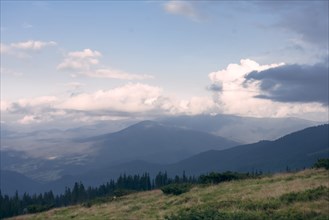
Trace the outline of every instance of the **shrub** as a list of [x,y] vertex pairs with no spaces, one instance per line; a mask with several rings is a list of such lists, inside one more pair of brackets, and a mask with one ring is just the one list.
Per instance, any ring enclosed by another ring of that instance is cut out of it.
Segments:
[[162,187],[161,189],[164,194],[168,194],[179,195],[183,193],[188,192],[191,188],[192,187],[191,184],[186,184],[186,183],[184,184],[170,184]]
[[29,205],[27,208],[27,212],[30,213],[36,213],[46,211],[55,207],[54,206],[53,204],[49,205],[40,205],[36,204],[34,205]]
[[126,189],[117,189],[113,192],[114,196],[119,197],[130,194],[135,192],[137,192],[132,190]]
[[221,182],[229,181],[234,180],[245,179],[249,177],[251,177],[247,174],[228,171],[227,171],[223,173],[212,172],[206,175],[202,175],[199,177],[199,181],[203,184],[209,184],[209,183],[213,184],[217,184]]
[[313,166],[313,168],[324,168],[328,170],[329,168],[329,158],[321,158],[323,159],[318,159],[318,160]]
[[89,201],[85,202],[81,205],[84,207],[88,208],[92,207],[92,203]]

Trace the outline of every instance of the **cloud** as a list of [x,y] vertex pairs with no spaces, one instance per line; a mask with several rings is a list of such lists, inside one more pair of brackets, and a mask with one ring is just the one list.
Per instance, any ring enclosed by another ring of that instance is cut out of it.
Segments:
[[[211,86],[208,87],[213,93],[214,102],[218,103],[219,112],[229,114],[234,114],[246,116],[265,117],[287,117],[291,116],[298,117],[306,114],[315,112],[323,114],[329,111],[328,109],[318,102],[306,103],[284,102],[279,102],[263,96],[265,89],[272,88],[270,91],[276,91],[277,85],[279,83],[285,82],[284,86],[287,87],[294,87],[296,84],[302,86],[302,80],[298,80],[294,79],[295,76],[287,72],[285,73],[289,75],[282,76],[283,73],[276,76],[268,75],[274,71],[289,68],[290,66],[283,63],[272,64],[268,65],[261,65],[254,61],[249,59],[244,59],[238,64],[229,64],[226,68],[219,71],[210,73],[209,77],[211,81]],[[264,81],[260,79],[256,79],[256,73],[265,73],[260,75]],[[293,88],[289,88],[295,92],[298,91]],[[220,85],[222,87],[214,86],[212,85]],[[269,79],[266,83],[264,79]],[[274,83],[269,80],[274,80],[275,79]],[[287,79],[291,78],[291,82]],[[324,83],[328,83],[327,79]],[[284,81],[282,78],[288,81]]]
[[19,119],[16,121],[20,124],[24,124],[24,125],[36,123],[47,122],[51,121],[57,116],[62,116],[64,115],[62,110],[56,108],[56,105],[61,102],[58,97],[52,96],[39,96],[41,97],[28,98],[24,99],[20,99],[16,101],[11,101],[1,102],[1,110],[6,113],[12,116],[17,116]]
[[2,43],[0,45],[0,51],[3,56],[4,54],[14,56],[18,58],[28,58],[30,57],[30,53],[35,51],[39,51],[44,48],[57,45],[57,43],[53,41],[47,41],[49,42],[44,41],[40,41],[28,40],[30,41],[12,43],[7,45]]
[[20,72],[18,72],[14,70],[6,68],[1,67],[0,70],[1,75],[9,75],[17,77],[24,75]]
[[107,120],[116,117],[132,117],[141,116],[148,117],[156,114],[160,115],[170,111],[173,106],[168,98],[164,97],[161,88],[144,84],[136,83],[137,84],[129,83],[128,84],[108,90],[100,90],[89,93],[84,93],[60,99],[53,96],[45,96],[26,99],[22,99],[10,103],[1,101],[1,109],[18,117],[17,123],[25,125],[39,123],[47,123],[53,121],[84,121]]
[[206,88],[208,89],[208,90],[217,92],[221,92],[223,88],[222,82],[214,82]]
[[1,112],[7,111],[10,106],[11,105],[7,102],[8,101],[2,100],[0,102],[0,108]]
[[291,102],[310,103],[317,102],[322,104],[328,106],[329,99],[328,82],[329,82],[328,75],[329,70],[327,64],[305,65],[286,65],[261,71],[254,71],[245,76],[246,82],[259,82],[260,94],[255,97],[281,102]]
[[108,90],[101,90],[91,93],[85,93],[74,96],[66,100],[57,107],[65,110],[82,111],[97,115],[106,113],[109,115],[114,114],[115,116],[140,115],[162,115],[188,114],[192,115],[197,114],[215,112],[216,105],[210,97],[192,97],[187,100],[179,100],[174,97],[164,94],[162,88],[139,83],[128,83],[128,84]]
[[10,48],[18,49],[23,50],[39,50],[45,47],[49,46],[53,46],[57,45],[57,43],[53,41],[45,42],[41,41],[37,41],[29,40],[30,41],[14,43],[10,44]]
[[79,89],[85,86],[85,84],[78,82],[69,82],[71,83],[67,83],[64,85],[73,89]]
[[108,67],[100,67],[99,63],[100,63],[98,58],[103,55],[98,51],[94,51],[90,49],[85,49],[82,51],[77,51],[68,53],[62,63],[60,63],[57,67],[58,70],[66,70],[75,71],[71,76],[75,77],[81,75],[96,78],[121,79],[119,80],[141,80],[154,78],[152,76],[145,74],[138,74],[128,73],[124,71],[115,69]]
[[22,25],[22,26],[24,29],[28,29],[33,28],[33,25],[27,22],[24,22]]
[[100,52],[96,51],[93,51],[89,49],[85,49],[82,51],[77,51],[68,53],[68,57],[75,58],[85,59],[86,58],[96,58],[102,56]]
[[99,62],[98,58],[102,56],[103,55],[99,52],[95,50],[94,52],[90,49],[85,49],[82,51],[77,51],[68,53],[65,58],[57,67],[57,69],[62,70],[86,70],[90,69],[91,66],[94,65],[98,64]]
[[193,97],[192,97],[188,100],[183,100],[179,101],[178,107],[176,106],[177,109],[174,110],[176,110],[175,114],[185,114],[189,115],[206,114],[218,113],[218,105],[213,101],[211,97],[201,97],[195,96]]
[[[174,115],[185,114],[189,115],[213,113],[217,111],[218,107],[211,97],[199,97],[195,96],[185,100],[178,99],[174,96],[169,95],[164,93],[163,89],[159,87],[140,83],[127,83],[127,84],[107,90],[99,90],[87,93],[86,92],[60,98],[53,96],[44,96],[26,99],[22,99],[12,102],[1,101],[1,110],[13,115],[16,119],[17,123],[26,125],[31,124],[55,121],[57,122],[62,121],[85,121],[106,120],[116,118],[146,118],[167,115]],[[81,85],[74,82],[69,86]]]
[[173,14],[180,15],[191,19],[195,21],[197,21],[200,19],[200,15],[199,14],[191,2],[183,1],[169,1],[163,5],[166,12]]
[[[240,89],[239,86],[243,81],[243,76],[250,72],[254,70],[264,70],[275,67],[283,65],[285,63],[266,65],[261,65],[254,61],[249,59],[242,59],[239,64],[229,64],[226,69],[221,70],[217,72],[213,72],[208,75],[213,85],[215,84],[214,89],[215,91],[218,90],[219,85],[225,90],[231,90]],[[211,89],[212,85],[208,88]]]
[[149,111],[156,107],[157,101],[161,95],[161,88],[138,83],[135,84],[129,83],[123,86],[108,90],[99,90],[93,93],[86,93],[80,94],[76,96],[71,97],[59,106],[60,108],[73,110],[86,111],[100,110],[107,111],[139,112]]
[[54,96],[43,96],[39,97],[30,99],[21,99],[16,103],[23,107],[31,106],[50,105],[54,104],[57,100],[58,102],[58,98]]
[[108,68],[106,69],[98,69],[91,71],[87,72],[83,72],[82,74],[90,77],[101,78],[108,78],[126,80],[137,80],[150,79],[154,77],[149,75],[143,74],[144,75],[138,74],[133,74],[118,70]]
[[20,99],[17,101],[12,102],[8,105],[7,110],[12,113],[26,114],[27,113],[34,113],[43,111],[47,111],[48,109],[52,109],[59,100],[57,97],[53,96],[40,96],[40,97],[25,99]]
[[278,22],[276,22],[275,26],[283,29],[297,34],[299,39],[305,43],[310,43],[318,46],[323,49],[325,45],[327,51],[328,45],[328,9],[329,5],[328,1],[251,1],[251,5],[252,4],[259,6],[260,10],[265,11],[272,13],[275,11],[278,18]]
[[1,54],[4,54],[9,52],[10,51],[10,47],[8,45],[1,43],[0,46],[0,50]]
[[294,32],[300,34],[301,39],[307,42],[309,42],[322,47],[326,44],[328,48],[328,1],[313,1],[309,2],[306,2],[300,5],[304,6],[299,10],[286,13],[281,20],[278,25],[286,29]]
[[31,115],[27,115],[22,118],[23,119],[18,120],[18,123],[22,124],[26,124],[24,125],[34,123],[39,123],[41,122],[40,118],[36,117],[38,116]]

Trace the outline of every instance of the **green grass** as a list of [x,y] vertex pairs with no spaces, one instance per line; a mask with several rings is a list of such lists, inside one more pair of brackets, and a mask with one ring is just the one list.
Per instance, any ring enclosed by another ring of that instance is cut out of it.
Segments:
[[95,202],[88,205],[80,205],[50,210],[46,212],[30,215],[19,216],[13,219],[111,219],[119,220],[122,219],[169,219],[173,220],[180,219],[270,219],[329,219],[329,170],[319,169],[321,170],[307,170],[296,173],[292,173],[278,174],[257,179],[238,180],[234,181],[221,183],[217,185],[205,185],[195,186],[189,191],[179,195],[166,195],[160,190],[156,190],[145,192],[134,193],[115,199],[110,198]]

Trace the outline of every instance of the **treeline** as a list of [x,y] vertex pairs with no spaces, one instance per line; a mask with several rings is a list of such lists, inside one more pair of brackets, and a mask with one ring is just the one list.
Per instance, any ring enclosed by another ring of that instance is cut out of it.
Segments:
[[72,189],[66,186],[65,193],[58,195],[56,195],[51,191],[43,193],[30,195],[24,192],[23,196],[19,196],[17,190],[14,196],[2,195],[0,190],[0,219],[17,215],[40,212],[53,208],[85,203],[84,204],[88,206],[92,204],[90,202],[97,198],[108,197],[116,198],[133,192],[150,190],[159,188],[173,184],[193,184],[197,183],[206,184],[213,184],[225,181],[247,178],[258,176],[261,173],[248,173],[244,174],[232,172],[218,173],[213,172],[205,175],[202,175],[197,178],[193,176],[186,177],[185,172],[180,176],[176,175],[174,178],[168,177],[167,172],[159,172],[154,179],[151,179],[149,174],[145,173],[141,175],[120,175],[116,181],[112,180],[97,187],[86,187],[80,182],[76,182]]

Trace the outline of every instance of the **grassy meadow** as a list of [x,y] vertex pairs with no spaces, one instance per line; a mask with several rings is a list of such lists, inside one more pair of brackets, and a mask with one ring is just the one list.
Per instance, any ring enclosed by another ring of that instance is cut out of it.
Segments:
[[116,198],[106,198],[100,199],[89,204],[85,204],[55,209],[36,214],[18,216],[10,219],[61,219],[84,219],[88,220],[97,219],[111,219],[115,220],[126,219],[220,219],[329,219],[329,171],[322,169],[310,169],[295,173],[289,173],[277,174],[256,179],[250,179],[226,182],[215,185],[196,185],[188,192],[177,196],[173,195],[164,195],[161,190],[156,190],[144,192],[140,192]]

